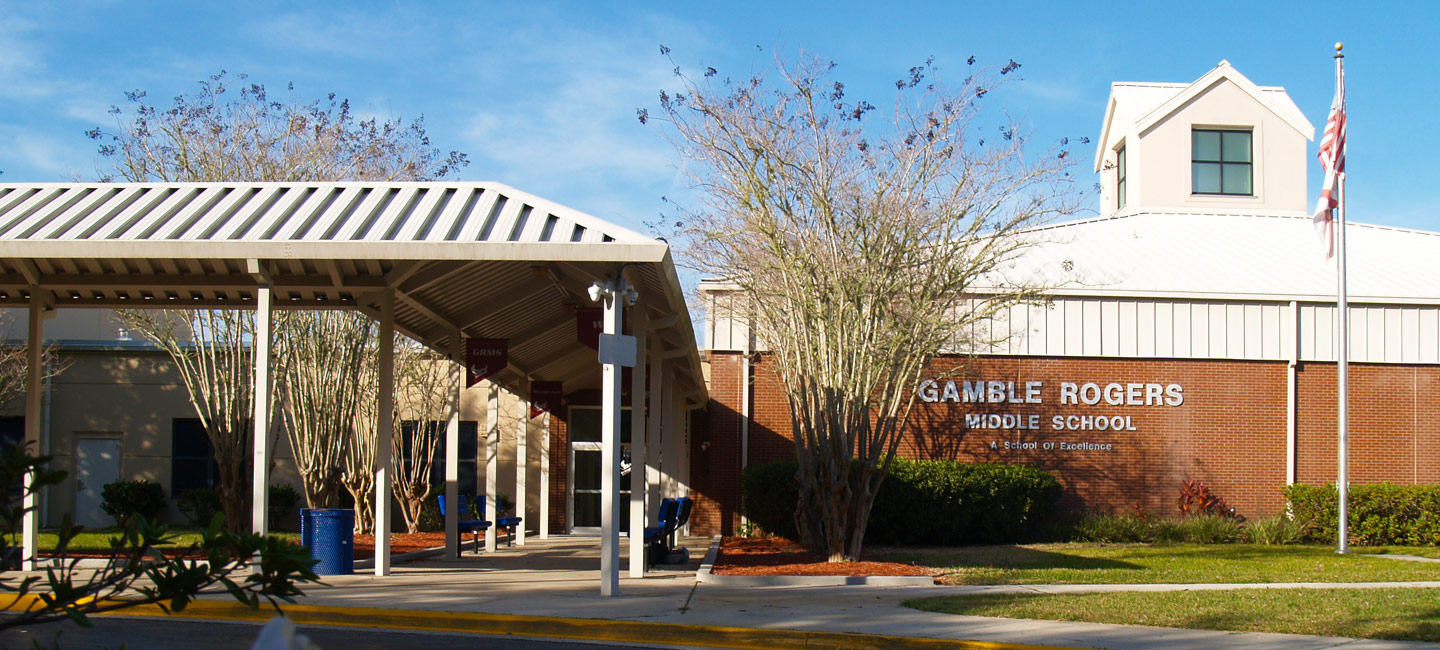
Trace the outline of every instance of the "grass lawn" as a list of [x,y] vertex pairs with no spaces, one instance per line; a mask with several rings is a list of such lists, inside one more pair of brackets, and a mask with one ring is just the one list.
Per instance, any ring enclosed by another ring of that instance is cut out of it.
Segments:
[[1307,545],[1273,546],[1241,544],[1094,544],[1068,543],[933,549],[873,549],[878,559],[911,563],[933,568],[945,584],[969,585],[990,584],[1118,584],[1166,583],[1357,582],[1440,580],[1440,564],[1364,556],[1368,553],[1403,554],[1438,557],[1440,549],[1398,547],[1352,548],[1352,554],[1336,555],[1333,547]]
[[1424,588],[1389,588],[1385,589],[1253,589],[1216,591],[1142,592],[1051,595],[1031,594],[994,594],[929,598],[906,601],[905,606],[926,611],[982,616],[1130,624],[1197,629],[1254,632],[1267,632],[1440,642],[1440,594]]
[[[67,551],[77,553],[108,553],[111,549],[111,540],[116,538],[122,533],[120,528],[88,529],[78,534],[71,540]],[[199,544],[201,540],[201,531],[197,528],[173,526],[168,531],[169,542],[158,546],[158,548],[183,548]],[[58,543],[58,536],[54,530],[39,532],[39,546],[42,552],[53,551]],[[278,532],[272,531],[272,535],[299,543],[300,534],[296,532]],[[19,544],[19,535],[10,536],[10,543]]]

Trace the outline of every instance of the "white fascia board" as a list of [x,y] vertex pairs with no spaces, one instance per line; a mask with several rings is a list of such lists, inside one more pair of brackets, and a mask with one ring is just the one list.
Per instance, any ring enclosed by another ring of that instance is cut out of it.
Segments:
[[1302,114],[1288,110],[1271,97],[1259,87],[1231,66],[1228,61],[1222,61],[1217,66],[1188,86],[1182,91],[1146,115],[1140,118],[1136,125],[1136,131],[1142,134],[1184,106],[1197,96],[1207,91],[1223,80],[1228,80],[1254,99],[1259,104],[1274,114],[1308,139],[1313,140],[1314,128]]
[[[1239,293],[1233,292],[1194,292],[1127,290],[1104,291],[1093,288],[1057,288],[1044,291],[1041,300],[1045,297],[1072,297],[1102,299],[1111,298],[1129,298],[1153,300],[1176,300],[1266,302],[1287,303],[1294,301],[1305,303],[1332,304],[1336,302],[1334,294]],[[1378,304],[1402,306],[1427,306],[1440,305],[1440,297],[1386,296],[1359,296],[1351,295],[1346,298],[1351,303]],[[970,291],[977,294],[1002,293],[993,287],[972,287]]]
[[1115,115],[1117,104],[1115,96],[1115,88],[1119,83],[1112,83],[1112,89],[1102,123],[1102,127],[1096,147],[1096,152],[1094,162],[1094,173],[1101,173],[1104,156],[1109,151],[1108,138]]

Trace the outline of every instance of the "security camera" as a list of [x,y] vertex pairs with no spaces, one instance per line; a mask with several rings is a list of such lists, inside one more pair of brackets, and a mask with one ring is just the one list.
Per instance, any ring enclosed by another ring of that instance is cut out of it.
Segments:
[[625,289],[624,295],[625,303],[630,306],[634,306],[638,299],[638,292],[633,287]]
[[600,282],[596,282],[589,287],[587,291],[589,296],[592,301],[599,302],[606,293],[606,289],[602,286]]

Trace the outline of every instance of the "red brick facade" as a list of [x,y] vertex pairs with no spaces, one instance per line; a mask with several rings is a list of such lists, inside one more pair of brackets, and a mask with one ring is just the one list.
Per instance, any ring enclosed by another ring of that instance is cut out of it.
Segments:
[[[1271,514],[1282,508],[1287,464],[1287,364],[1283,362],[1211,360],[987,357],[966,368],[962,358],[938,358],[927,376],[954,381],[962,398],[964,381],[1004,382],[1002,403],[918,402],[900,453],[903,457],[1032,464],[1057,474],[1065,488],[1064,503],[1071,508],[1112,511],[1137,507],[1162,515],[1172,514],[1182,482],[1198,478],[1247,518]],[[1350,473],[1352,482],[1440,483],[1440,366],[1351,364]],[[742,355],[712,352],[709,421],[696,435],[710,444],[696,446],[691,488],[697,504],[691,530],[698,534],[730,533],[739,521]],[[1330,483],[1336,476],[1336,369],[1333,363],[1301,363],[1297,369],[1297,478],[1304,483]],[[785,399],[762,357],[753,365],[752,414],[749,430],[749,464],[794,457]],[[967,427],[965,414],[996,414],[1002,425],[1038,425],[1032,430]],[[1075,384],[1069,403],[1062,403],[1062,383]],[[1099,416],[1106,418],[1105,430],[1097,430]],[[1025,382],[1039,382],[1027,396]]]

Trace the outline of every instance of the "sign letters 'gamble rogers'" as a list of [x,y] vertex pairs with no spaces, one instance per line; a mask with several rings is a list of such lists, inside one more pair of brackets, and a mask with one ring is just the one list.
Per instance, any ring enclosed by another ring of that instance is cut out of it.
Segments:
[[[1114,414],[1110,407],[1149,407],[1174,408],[1184,404],[1184,390],[1181,384],[1127,382],[1098,383],[1059,382],[1059,389],[1052,397],[1055,403],[1067,410],[1088,410],[1088,406],[1106,408],[1106,413],[1070,413],[1049,415],[1045,422],[1041,414],[1011,411],[968,413],[964,414],[964,428],[970,430],[1033,431],[1106,431],[1129,432],[1138,431],[1131,413]],[[1046,404],[1045,381],[963,381],[927,379],[919,383],[918,394],[922,402],[932,403],[943,402],[974,404],[1031,406]],[[1113,451],[1113,442],[1014,440],[992,440],[989,448],[997,450],[1085,451]]]

